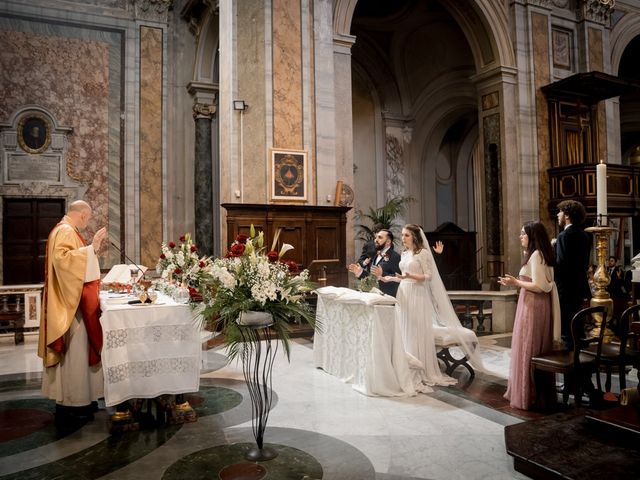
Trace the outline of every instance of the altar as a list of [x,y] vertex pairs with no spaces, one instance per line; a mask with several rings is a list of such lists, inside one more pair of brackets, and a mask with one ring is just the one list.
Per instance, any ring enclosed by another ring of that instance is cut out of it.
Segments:
[[395,298],[371,293],[365,293],[339,287],[325,287],[318,289],[317,320],[319,324],[314,337],[314,362],[315,366],[353,386],[356,391],[371,396],[406,396],[415,394],[408,362],[403,345],[400,327],[395,318]]
[[102,363],[104,376],[105,402],[108,407],[133,398],[153,398],[163,394],[178,394],[199,391],[201,359],[201,337],[190,307],[173,301],[170,297],[160,295],[155,304],[127,304],[126,299],[102,292],[100,298],[102,314],[100,319],[103,331]]

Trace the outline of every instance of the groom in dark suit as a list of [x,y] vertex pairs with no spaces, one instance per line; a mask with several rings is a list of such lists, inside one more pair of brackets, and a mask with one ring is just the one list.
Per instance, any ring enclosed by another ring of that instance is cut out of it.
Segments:
[[573,346],[570,329],[570,322],[573,317],[583,306],[584,300],[591,298],[587,272],[588,266],[590,262],[591,238],[581,227],[586,217],[584,206],[579,202],[572,200],[565,200],[558,204],[559,211],[557,215],[559,225],[561,230],[555,243],[555,255],[556,259],[555,272],[555,280],[560,300],[562,335],[566,348],[570,350]]
[[[382,270],[382,276],[395,276],[396,273],[400,273],[399,263],[400,261],[400,255],[393,249],[393,235],[391,231],[386,229],[380,229],[376,235],[374,240],[375,250],[371,252],[370,256],[360,259],[358,263],[353,263],[348,266],[349,271],[355,274],[358,279],[362,279],[370,274],[372,266],[379,266]],[[399,285],[397,282],[379,282],[378,288],[384,293],[390,295],[395,296]]]

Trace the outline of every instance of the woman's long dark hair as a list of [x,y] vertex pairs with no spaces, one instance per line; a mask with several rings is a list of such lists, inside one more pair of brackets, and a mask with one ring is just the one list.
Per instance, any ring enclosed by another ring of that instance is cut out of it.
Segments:
[[527,262],[533,253],[538,250],[547,266],[552,266],[555,264],[555,258],[553,249],[545,226],[540,222],[528,222],[523,225],[524,232],[528,235],[528,246],[525,255],[525,263]]

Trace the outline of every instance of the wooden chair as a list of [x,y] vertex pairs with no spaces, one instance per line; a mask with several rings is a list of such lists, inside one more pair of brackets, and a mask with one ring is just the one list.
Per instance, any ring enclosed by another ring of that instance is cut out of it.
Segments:
[[[602,345],[603,329],[598,337],[585,338],[585,328],[592,315],[599,314],[606,315],[604,306],[586,308],[576,313],[571,322],[571,330],[574,346],[573,351],[552,351],[533,357],[530,363],[531,377],[536,384],[536,390],[538,394],[540,384],[537,380],[537,371],[563,374],[564,379],[563,402],[567,404],[570,390],[573,392],[575,405],[579,406],[582,400],[583,384],[590,386],[591,375],[595,372],[600,348],[596,350],[596,355],[587,354],[580,351],[593,343]],[[598,378],[598,389],[601,390],[600,383]]]
[[[637,348],[635,334],[629,332],[632,321],[637,321],[640,315],[640,305],[633,305],[625,310],[620,318],[619,325],[619,341],[607,343],[602,343],[600,352],[598,352],[598,345],[591,345],[582,352],[595,357],[599,357],[597,366],[606,368],[606,373],[605,390],[610,392],[611,386],[611,375],[614,368],[618,369],[620,380],[620,390],[626,389],[626,366],[640,366],[640,352]],[[630,339],[633,346],[629,347]]]

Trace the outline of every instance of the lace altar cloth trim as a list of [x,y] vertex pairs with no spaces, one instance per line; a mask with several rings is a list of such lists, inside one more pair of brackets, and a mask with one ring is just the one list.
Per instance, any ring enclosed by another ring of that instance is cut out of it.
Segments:
[[167,342],[197,340],[197,330],[184,325],[161,325],[159,326],[147,326],[135,328],[119,329],[111,330],[104,333],[104,349],[114,349],[136,344],[158,343]]
[[115,384],[127,380],[141,378],[148,378],[159,375],[189,374],[194,372],[199,373],[199,359],[194,357],[182,357],[178,358],[164,358],[152,360],[129,362],[109,367],[105,369],[105,377],[108,384]]

